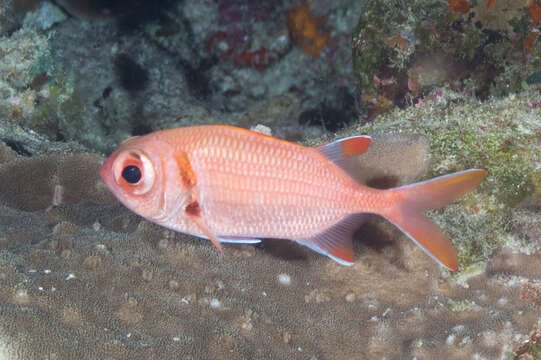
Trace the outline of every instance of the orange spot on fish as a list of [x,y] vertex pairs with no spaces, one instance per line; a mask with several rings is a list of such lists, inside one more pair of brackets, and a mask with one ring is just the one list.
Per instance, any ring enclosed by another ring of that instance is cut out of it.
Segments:
[[189,188],[196,184],[196,176],[191,166],[190,162],[186,153],[182,151],[175,154],[175,159],[177,163],[178,168],[180,177],[185,186]]
[[371,139],[366,137],[352,137],[354,138],[347,139],[341,142],[342,154],[346,156],[351,156],[360,155],[366,152],[369,147],[371,143]]
[[487,9],[491,8],[494,4],[495,0],[488,0],[487,5],[486,3],[486,7]]
[[194,201],[192,202],[186,206],[185,210],[188,215],[193,216],[200,216],[201,214],[201,209],[198,202],[196,201]]

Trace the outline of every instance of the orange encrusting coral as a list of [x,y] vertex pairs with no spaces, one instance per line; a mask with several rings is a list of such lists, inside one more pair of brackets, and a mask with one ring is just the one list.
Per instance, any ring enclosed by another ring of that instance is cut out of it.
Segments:
[[461,14],[468,14],[471,9],[470,5],[467,0],[448,0],[448,6],[451,11],[451,12]]
[[287,11],[287,22],[289,30],[294,41],[297,45],[301,46],[304,51],[314,57],[319,57],[320,53],[330,40],[330,34],[320,32],[318,28],[326,21],[324,20],[315,18],[311,15],[308,3],[302,5],[294,6]]
[[531,50],[533,48],[533,44],[534,44],[537,38],[538,34],[537,32],[532,32],[526,37],[525,41],[524,46],[527,50]]
[[[541,20],[541,3],[536,0],[531,0],[527,10],[528,15],[531,20],[530,27],[535,28]],[[536,31],[532,31],[525,40],[525,44],[524,45],[527,50],[531,50],[535,41],[536,41],[538,34]]]
[[541,21],[541,4],[539,1],[535,0],[531,0],[529,6],[527,10],[527,12],[532,21],[532,26],[536,24],[537,22]]

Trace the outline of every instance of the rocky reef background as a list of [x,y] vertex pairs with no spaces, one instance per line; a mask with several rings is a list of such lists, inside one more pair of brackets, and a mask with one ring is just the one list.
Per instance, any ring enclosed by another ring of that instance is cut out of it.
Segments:
[[[541,99],[539,90],[541,45],[536,41],[541,8],[537,1],[318,1],[272,1],[260,6],[248,1],[129,1],[21,1],[0,2],[0,358],[11,359],[370,359],[431,358],[460,359],[536,359],[541,357]],[[129,212],[114,199],[97,175],[101,159],[125,138],[165,128],[205,123],[226,123],[248,128],[261,124],[276,136],[313,145],[351,134],[373,134],[374,144],[358,163],[368,185],[385,188],[472,167],[486,168],[490,175],[476,191],[431,215],[458,249],[460,268],[456,274],[441,269],[392,225],[369,214],[355,237],[356,265],[347,268],[285,240],[265,240],[260,247],[225,245],[223,257],[208,242],[160,228]]]

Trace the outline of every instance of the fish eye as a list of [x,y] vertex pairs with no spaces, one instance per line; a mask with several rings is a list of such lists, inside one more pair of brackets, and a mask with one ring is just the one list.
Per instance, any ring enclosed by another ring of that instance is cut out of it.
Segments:
[[133,165],[129,165],[125,167],[124,168],[122,172],[122,176],[127,182],[131,184],[135,184],[140,181],[142,174],[141,175],[141,171],[138,166]]
[[152,161],[144,152],[137,150],[130,150],[119,153],[113,164],[113,172],[115,181],[125,193],[136,195],[142,195],[148,192],[152,187],[155,181],[155,169]]

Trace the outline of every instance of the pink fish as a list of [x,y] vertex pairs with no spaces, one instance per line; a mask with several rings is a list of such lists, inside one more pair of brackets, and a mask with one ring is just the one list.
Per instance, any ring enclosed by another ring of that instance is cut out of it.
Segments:
[[125,140],[105,162],[100,171],[100,175],[113,193],[128,208],[147,219],[171,229],[209,239],[221,251],[220,242],[257,243],[262,238],[279,238],[293,240],[333,259],[343,265],[352,265],[354,261],[352,237],[360,222],[360,214],[367,213],[379,214],[393,223],[437,262],[451,270],[456,270],[458,266],[456,253],[451,243],[434,223],[422,214],[425,210],[440,208],[476,187],[487,174],[483,169],[472,169],[413,184],[387,190],[374,189],[357,182],[348,172],[357,156],[365,152],[371,143],[369,136],[353,136],[314,148],[306,147],[250,131],[229,126],[196,126],[161,131]]

